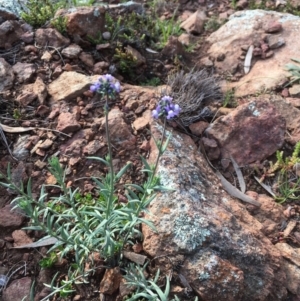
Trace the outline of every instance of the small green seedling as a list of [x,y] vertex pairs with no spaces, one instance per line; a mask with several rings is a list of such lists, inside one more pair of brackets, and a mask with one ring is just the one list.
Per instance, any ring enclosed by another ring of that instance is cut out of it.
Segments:
[[224,99],[222,105],[224,108],[229,107],[229,108],[233,108],[237,106],[237,104],[235,100],[235,93],[233,89],[228,89],[225,94]]
[[40,260],[39,265],[43,268],[49,268],[53,267],[56,262],[58,261],[58,257],[56,253],[56,252],[53,251],[49,253],[47,257],[44,257],[44,258]]
[[[290,64],[285,65],[286,70],[290,72],[291,76],[291,81],[285,86],[288,86],[294,83],[295,82],[299,82],[300,80],[300,66],[295,64],[290,63]],[[297,63],[300,63],[300,60],[298,59],[293,58],[291,60]]]

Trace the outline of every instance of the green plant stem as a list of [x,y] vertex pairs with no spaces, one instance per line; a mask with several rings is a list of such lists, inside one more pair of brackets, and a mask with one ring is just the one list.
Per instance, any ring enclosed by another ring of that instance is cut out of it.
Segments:
[[163,146],[163,141],[165,136],[166,128],[166,117],[164,120],[163,131],[161,141],[159,146],[158,149],[159,152],[156,160],[154,168],[153,168],[151,176],[149,181],[147,182],[146,193],[144,193],[140,202],[137,208],[137,212],[136,210],[137,216],[138,216],[140,212],[142,204],[143,204],[148,196],[147,191],[152,184],[153,179],[156,173],[157,168],[158,166],[159,160],[163,152],[162,150]]
[[106,219],[108,219],[111,213],[113,200],[114,184],[114,174],[112,158],[112,150],[111,145],[109,132],[108,115],[108,101],[109,97],[107,93],[106,95],[105,112],[105,124],[106,138],[108,146],[108,150],[110,175],[110,187],[108,204],[106,212]]
[[166,126],[166,117],[164,120],[163,131],[161,140],[158,150],[159,151],[155,164],[153,171],[153,174],[152,172],[151,177],[149,183],[151,183],[155,175],[158,165],[160,157],[162,154],[163,141],[165,136]]

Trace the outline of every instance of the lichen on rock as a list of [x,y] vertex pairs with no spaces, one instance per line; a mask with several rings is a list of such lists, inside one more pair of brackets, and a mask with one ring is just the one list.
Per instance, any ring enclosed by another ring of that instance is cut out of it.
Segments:
[[190,253],[194,251],[203,244],[210,235],[210,231],[206,229],[208,222],[205,218],[202,217],[197,214],[191,216],[185,213],[180,213],[174,222],[174,235],[175,233],[174,241],[179,247],[183,252]]

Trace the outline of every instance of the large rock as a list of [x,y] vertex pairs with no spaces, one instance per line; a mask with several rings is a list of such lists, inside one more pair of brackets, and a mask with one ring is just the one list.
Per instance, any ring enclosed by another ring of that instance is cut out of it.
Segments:
[[34,64],[17,62],[13,67],[13,70],[16,76],[16,78],[19,83],[23,83],[30,82],[34,76],[37,69],[36,65]]
[[[253,94],[263,89],[272,89],[278,84],[282,84],[290,74],[284,70],[286,64],[291,62],[290,58],[299,58],[300,39],[294,38],[298,36],[298,29],[300,25],[300,18],[290,14],[281,13],[273,11],[253,10],[237,12],[229,17],[229,21],[218,30],[210,35],[207,40],[211,45],[208,51],[209,57],[214,59],[214,63],[219,72],[228,73],[234,73],[238,64],[242,70],[243,61],[238,59],[242,54],[241,47],[249,46],[260,42],[267,39],[267,27],[270,22],[277,22],[282,25],[283,30],[278,37],[285,42],[284,46],[274,50],[274,54],[271,58],[265,59],[252,59],[252,66],[249,73],[242,78],[238,83],[231,84],[236,87],[236,96]],[[224,60],[219,60],[218,58],[226,56]],[[238,71],[243,72],[243,70]]]
[[56,12],[55,17],[60,17],[62,16],[67,18],[67,25],[66,23],[67,33],[71,36],[78,36],[82,38],[86,37],[97,38],[99,33],[103,32],[105,23],[105,7],[75,7],[70,9],[61,9]]
[[25,219],[25,217],[26,216],[22,215],[15,210],[12,211],[12,206],[10,205],[6,205],[6,206],[0,209],[0,227],[7,228],[15,228],[21,226]]
[[17,42],[24,33],[20,23],[18,21],[14,20],[7,20],[0,25],[0,48],[7,48],[7,49],[12,47],[13,43]]
[[208,137],[216,140],[221,150],[222,158],[230,159],[230,154],[239,165],[244,165],[265,159],[274,153],[283,146],[286,128],[286,123],[284,118],[278,113],[273,105],[262,99],[258,98],[253,101],[240,106],[227,115],[220,117],[207,128],[205,133]]
[[294,294],[299,296],[300,294],[300,288],[298,284],[299,284],[300,280],[300,249],[298,248],[294,248],[287,244],[288,243],[281,242],[283,243],[277,243],[276,246],[280,251],[284,259],[283,264],[283,268],[285,271],[287,276],[286,278],[286,282],[285,284],[289,291]]
[[[22,4],[21,6],[22,1],[14,0],[0,0],[0,15],[6,16],[5,20],[6,18],[7,20],[7,16],[12,15],[18,16],[19,18],[21,11],[22,13]],[[9,17],[10,19],[13,17]]]
[[[219,181],[195,146],[191,138],[185,135],[175,133],[170,141],[169,148],[161,158],[158,167],[158,173],[162,185],[172,188],[174,192],[165,192],[159,193],[149,206],[150,214],[146,217],[154,222],[157,232],[153,232],[147,226],[143,225],[144,240],[143,245],[144,250],[153,257],[165,255],[172,260],[180,254],[184,256],[184,261],[179,273],[184,276],[189,284],[204,301],[248,301],[252,300],[269,301],[284,300],[288,291],[284,285],[286,276],[281,267],[282,258],[278,249],[261,233],[262,224],[249,214],[244,205],[238,201],[234,200],[223,191]],[[156,125],[151,129],[155,139],[158,140],[162,132],[162,126]],[[152,148],[150,156],[150,163],[155,162],[157,151],[152,140]],[[163,260],[162,256],[155,261]]]
[[286,140],[288,142],[292,144],[296,144],[300,139],[300,110],[295,108],[292,104],[287,101],[283,98],[279,96],[274,95],[270,95],[269,97],[270,99],[270,103],[275,107],[277,111],[286,121],[287,128],[289,131],[289,135],[287,135]]
[[41,28],[36,30],[35,36],[35,40],[38,46],[49,46],[57,48],[61,47],[65,47],[69,45],[70,44],[70,40],[59,33],[56,29],[50,28]]
[[87,76],[83,74],[72,71],[68,71],[70,72],[65,72],[60,75],[61,76],[48,85],[48,92],[52,97],[52,101],[57,102],[63,100],[67,101],[77,97],[77,96],[81,95],[84,91],[88,89],[90,85],[94,82],[96,82],[99,76]]
[[75,115],[69,112],[63,112],[59,115],[56,130],[65,133],[72,133],[78,131],[81,127],[79,123],[77,121]]
[[[300,139],[300,110],[294,107],[292,103],[288,99],[284,99],[284,98],[278,95],[272,95],[274,94],[269,95],[265,94],[267,95],[262,95],[261,94],[260,99],[264,99],[264,100],[269,102],[271,106],[275,107],[277,113],[281,115],[284,119],[286,123],[286,127],[289,132],[284,139],[288,142],[292,144],[296,144]],[[248,99],[250,100],[248,101],[254,101],[258,98],[252,97]]]
[[[131,133],[131,129],[129,125],[125,122],[124,118],[124,114],[117,108],[114,108],[109,111],[108,118],[109,133],[110,135],[111,143],[121,149],[132,150],[136,149],[136,137]],[[105,130],[105,120],[103,117],[101,125],[101,128],[104,133]]]
[[[29,300],[28,297],[30,294],[31,285],[32,281],[31,282],[31,277],[22,277],[24,278],[17,279],[11,282],[8,287],[4,290],[3,295],[3,301],[9,301],[16,300],[14,301],[21,300]],[[28,296],[27,297],[27,298],[24,297]]]

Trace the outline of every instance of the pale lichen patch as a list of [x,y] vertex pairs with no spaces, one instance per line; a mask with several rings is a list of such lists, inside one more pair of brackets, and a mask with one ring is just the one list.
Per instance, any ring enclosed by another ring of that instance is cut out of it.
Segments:
[[207,228],[208,224],[207,220],[197,214],[191,216],[185,213],[181,213],[175,218],[174,225],[174,232],[175,234],[174,241],[181,250],[185,252],[190,253],[196,250],[200,246],[202,246],[211,233]]

